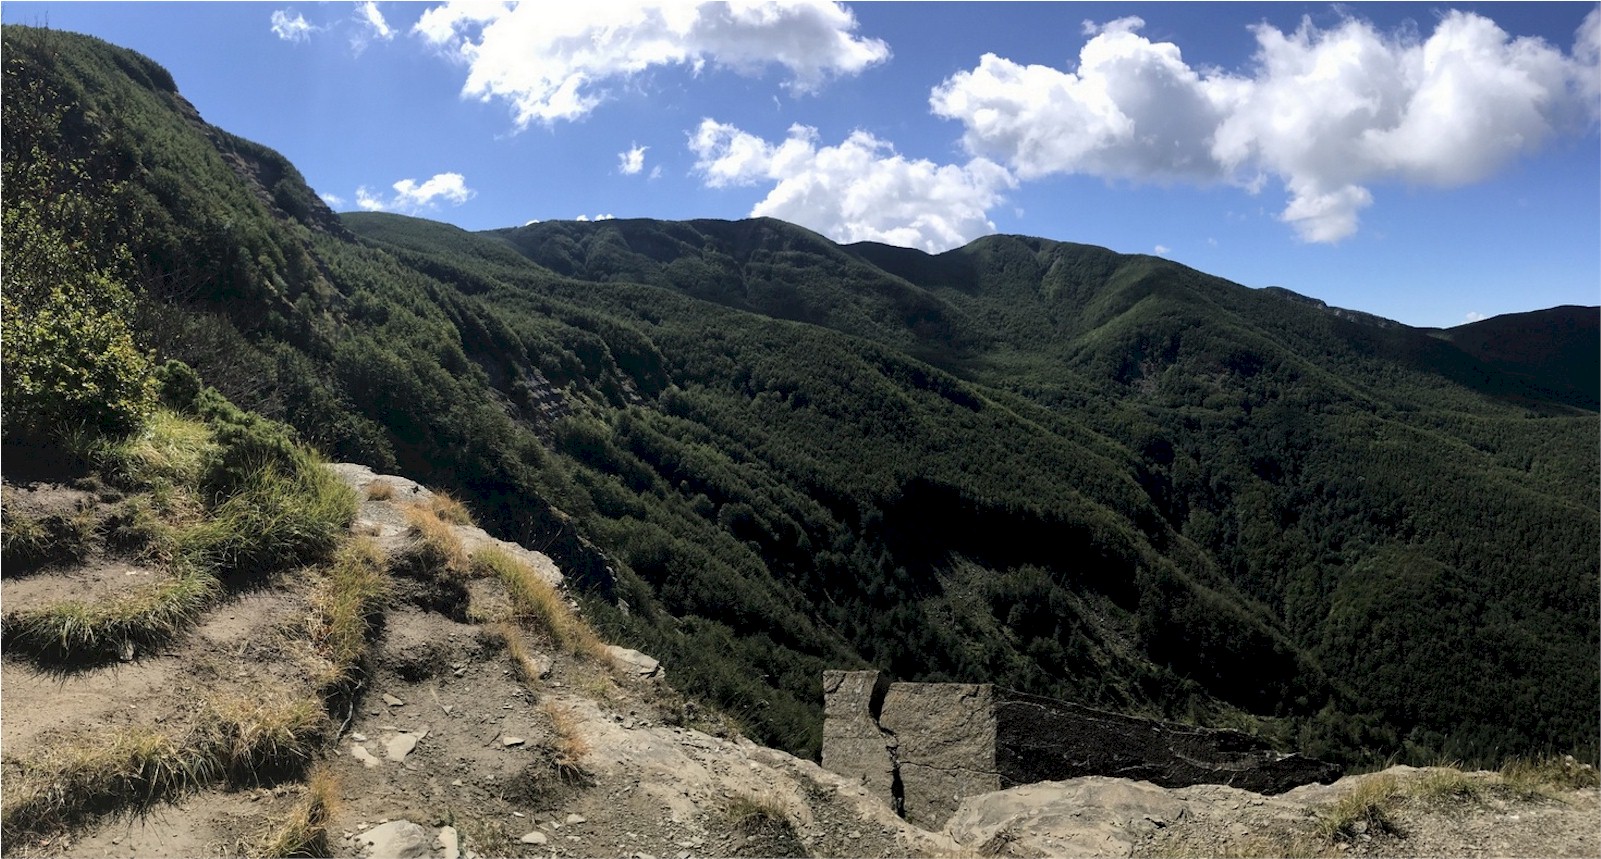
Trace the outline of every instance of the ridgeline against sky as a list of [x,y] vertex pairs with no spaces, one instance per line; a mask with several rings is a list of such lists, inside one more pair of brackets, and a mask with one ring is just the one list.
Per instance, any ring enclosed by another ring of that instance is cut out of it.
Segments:
[[845,242],[871,240],[939,252],[994,232],[1039,235],[1173,257],[1253,286],[1278,285],[1418,325],[1448,326],[1498,313],[1593,301],[1601,271],[1601,158],[1597,135],[1601,16],[1591,4],[1415,5],[1006,4],[668,3],[502,4],[94,5],[8,2],[4,20],[88,32],[149,54],[190,84],[189,95],[207,118],[286,153],[334,208],[419,214],[478,230],[562,218],[776,216]]

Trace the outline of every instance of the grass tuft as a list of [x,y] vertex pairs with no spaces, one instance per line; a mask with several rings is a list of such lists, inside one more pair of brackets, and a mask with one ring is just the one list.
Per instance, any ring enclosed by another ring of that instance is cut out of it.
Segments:
[[511,623],[502,621],[489,626],[489,633],[501,641],[511,659],[514,671],[519,680],[529,687],[537,690],[541,682],[540,672],[521,630]]
[[134,647],[168,640],[194,621],[215,596],[219,584],[213,576],[189,566],[183,566],[167,580],[112,599],[96,602],[68,601],[42,608],[25,610],[5,615],[3,627],[5,646],[50,662],[94,662],[129,656]]
[[375,480],[367,487],[367,497],[369,500],[380,501],[392,499],[395,493],[395,489],[392,483],[385,480]]
[[1536,758],[1517,758],[1507,761],[1500,770],[1502,783],[1515,791],[1528,795],[1547,795],[1569,790],[1595,789],[1601,786],[1601,774],[1593,765],[1579,761],[1570,755]]
[[202,746],[208,749],[222,771],[239,780],[251,780],[298,772],[306,766],[329,733],[330,726],[320,701],[308,697],[294,698],[276,697],[264,700],[258,697],[239,697],[211,703],[208,715],[215,715],[202,726]]
[[431,574],[462,575],[468,568],[469,561],[467,551],[452,525],[441,518],[432,507],[424,503],[413,503],[405,506],[403,511],[409,526],[410,543],[403,553],[403,563]]
[[1442,762],[1425,770],[1405,787],[1409,797],[1428,802],[1457,802],[1478,800],[1484,792],[1484,785],[1463,772],[1458,764]]
[[140,725],[105,737],[66,743],[34,752],[31,757],[10,761],[0,809],[0,832],[10,839],[24,833],[55,831],[96,815],[122,811],[143,812],[164,801],[171,801],[223,778],[254,782],[263,776],[299,772],[328,734],[328,723],[319,703],[313,699],[261,700],[244,698],[204,704],[198,722],[180,743],[171,735]]
[[217,447],[211,428],[201,420],[184,416],[164,408],[156,411],[138,433],[106,445],[98,452],[99,470],[108,481],[128,489],[149,490],[198,486],[207,464]]
[[9,571],[25,572],[49,566],[77,563],[90,553],[96,524],[91,511],[80,511],[75,514],[54,514],[35,517],[17,513],[10,500],[0,501],[0,555]]
[[308,619],[310,640],[317,652],[328,664],[316,681],[320,689],[342,688],[352,680],[367,652],[369,637],[375,618],[387,598],[390,584],[384,569],[382,552],[370,539],[358,538],[345,543],[321,572],[322,577],[311,596],[311,611]]
[[337,776],[326,766],[319,765],[310,773],[304,795],[287,817],[262,837],[257,853],[268,859],[285,859],[289,857],[316,857],[333,855],[328,838],[328,826],[339,810],[339,782]]
[[1400,801],[1400,789],[1397,779],[1392,775],[1380,774],[1365,778],[1318,815],[1316,825],[1318,833],[1328,841],[1351,841],[1361,834],[1400,833],[1398,828],[1387,813]]
[[544,580],[527,564],[495,546],[485,546],[476,552],[472,560],[472,571],[477,575],[496,578],[505,586],[511,601],[514,618],[544,634],[568,653],[603,663],[607,660],[605,646],[593,629],[574,612],[557,589]]
[[214,507],[205,521],[185,530],[178,539],[180,552],[220,572],[239,572],[251,575],[296,564],[313,563],[333,549],[356,513],[355,495],[333,475],[316,465],[308,454],[289,474],[269,463],[244,473],[237,491]]
[[770,794],[759,795],[746,793],[739,793],[731,798],[726,813],[731,825],[737,830],[749,835],[788,830],[793,826],[786,808],[776,797]]
[[165,734],[143,727],[120,732],[108,741],[45,750],[31,758],[16,763],[14,773],[4,781],[5,797],[0,815],[0,831],[10,838],[25,832],[55,831],[87,816],[123,808],[139,811],[199,788],[217,777],[216,761],[201,750],[181,747]]
[[473,520],[469,511],[463,503],[445,493],[435,490],[428,502],[428,506],[440,519],[449,524],[466,526],[473,525]]
[[550,721],[555,738],[552,747],[555,754],[554,764],[559,773],[570,781],[582,781],[587,775],[581,763],[591,750],[589,744],[579,731],[576,718],[568,707],[547,701],[542,707]]

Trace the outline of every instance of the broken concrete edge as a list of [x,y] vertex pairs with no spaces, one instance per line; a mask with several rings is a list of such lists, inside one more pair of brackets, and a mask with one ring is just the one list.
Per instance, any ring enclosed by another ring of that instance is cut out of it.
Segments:
[[962,798],[1023,785],[1090,775],[1112,776],[1150,782],[1164,788],[1219,783],[1264,794],[1278,793],[1306,783],[1330,783],[1342,773],[1337,765],[1276,751],[1260,739],[1239,732],[1122,715],[984,684],[891,683],[878,671],[824,671],[823,768],[859,781],[907,820],[928,828],[940,828]]

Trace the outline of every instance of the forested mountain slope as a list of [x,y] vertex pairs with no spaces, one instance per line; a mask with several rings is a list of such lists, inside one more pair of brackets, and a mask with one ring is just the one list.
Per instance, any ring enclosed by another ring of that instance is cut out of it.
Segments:
[[[810,754],[818,743],[820,670],[873,663],[904,679],[989,681],[1097,705],[1237,725],[1333,758],[1485,759],[1549,749],[1595,754],[1598,665],[1596,412],[1593,308],[1562,309],[1439,332],[1412,329],[1273,290],[1251,290],[1160,259],[1041,239],[996,235],[939,256],[875,245],[842,246],[778,221],[546,223],[477,234],[401,215],[333,215],[280,155],[204,124],[154,62],[84,36],[6,27],[4,59],[7,367],[19,358],[9,326],[51,300],[48,284],[17,275],[59,263],[52,241],[121,295],[110,318],[159,359],[181,359],[240,406],[287,422],[326,453],[455,490],[494,532],[544,549],[591,590],[590,613],[609,634],[661,657],[687,692],[718,704],[765,742]],[[65,415],[18,416],[17,374],[7,372],[7,452],[41,447]]]

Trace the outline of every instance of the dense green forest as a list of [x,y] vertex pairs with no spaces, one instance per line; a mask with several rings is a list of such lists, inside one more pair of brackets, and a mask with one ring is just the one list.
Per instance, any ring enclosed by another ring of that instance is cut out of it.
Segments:
[[4,28],[5,445],[9,473],[83,433],[135,433],[154,396],[156,366],[179,360],[237,406],[285,423],[327,454],[452,489],[490,529],[551,554],[583,593],[586,613],[611,637],[660,656],[683,691],[723,708],[757,740],[812,755],[820,743],[821,670],[875,664],[901,679],[986,681],[1114,709],[1234,726],[1330,759],[1485,762],[1540,751],[1597,755],[1598,616],[1597,308],[1559,308],[1442,331],[1415,329],[1275,289],[1251,290],[1162,259],[1042,239],[996,235],[938,256],[876,244],[842,246],[778,220],[550,222],[480,234],[399,215],[331,213],[278,153],[205,124],[155,62],[91,38],[30,28]]

